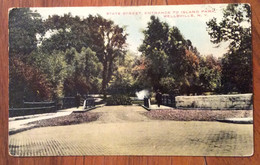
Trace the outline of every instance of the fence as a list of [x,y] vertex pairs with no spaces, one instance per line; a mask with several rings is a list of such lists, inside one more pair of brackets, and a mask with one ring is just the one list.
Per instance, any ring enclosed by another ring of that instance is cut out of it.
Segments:
[[48,113],[55,112],[57,109],[55,103],[56,102],[24,102],[24,107],[22,108],[10,108],[9,111],[9,117],[22,116],[37,114]]
[[176,107],[176,106],[175,96],[174,95],[164,94],[162,96],[162,105],[164,105],[172,107]]
[[62,98],[62,109],[70,108],[75,107],[75,97],[66,97]]

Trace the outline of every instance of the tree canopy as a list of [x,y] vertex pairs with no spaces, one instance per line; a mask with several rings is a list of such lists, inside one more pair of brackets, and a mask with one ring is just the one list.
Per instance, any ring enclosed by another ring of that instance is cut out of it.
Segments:
[[212,19],[207,22],[207,31],[211,38],[211,42],[218,45],[224,42],[229,42],[229,51],[220,60],[211,55],[201,55],[191,41],[184,36],[177,26],[172,26],[155,16],[151,16],[147,26],[143,31],[144,38],[142,43],[139,47],[140,55],[135,54],[127,48],[127,38],[126,27],[118,25],[112,21],[99,15],[90,15],[86,17],[73,16],[69,13],[61,16],[53,15],[43,20],[40,14],[28,8],[15,8],[10,11],[9,20],[10,84],[10,106],[21,106],[24,100],[36,101],[49,100],[56,100],[66,96],[85,95],[91,93],[102,93],[105,98],[107,94],[128,94],[133,95],[137,90],[148,89],[155,90],[159,89],[164,93],[178,95],[201,94],[205,92],[225,93],[236,92],[243,93],[252,91],[252,71],[251,44],[250,7],[246,4],[228,5],[223,12],[223,20]]
[[[75,17],[70,14],[65,14],[61,16],[56,15],[50,16],[46,20],[42,20],[40,14],[27,8],[18,8],[10,11],[9,27],[10,31],[10,91],[12,91],[10,104],[15,105],[17,101],[21,103],[24,98],[33,100],[42,99],[40,100],[56,99],[65,96],[72,96],[79,92],[82,95],[93,92],[97,93],[102,92],[105,96],[108,85],[118,68],[116,61],[125,56],[126,36],[125,29],[114,24],[114,22],[106,19],[98,15],[94,16],[90,15],[86,18]],[[17,95],[18,92],[22,95]],[[30,73],[28,77],[28,70]]]
[[41,35],[44,31],[43,23],[40,14],[27,8],[15,8],[11,10],[10,9],[9,18],[9,52],[11,57],[16,56],[16,57],[30,54],[31,52],[37,48],[38,41],[37,36],[41,36]]
[[223,16],[222,20],[218,20],[214,18],[207,23],[208,28],[208,32],[211,38],[211,42],[215,44],[219,44],[223,42],[229,42],[229,49],[227,54],[225,54],[222,60],[222,76],[221,80],[222,84],[222,92],[226,93],[231,92],[236,92],[243,93],[252,92],[252,58],[251,25],[251,12],[249,4],[229,4],[223,12]]
[[[198,57],[195,53],[194,49],[190,40],[186,40],[183,36],[180,31],[177,27],[170,27],[166,22],[162,22],[157,18],[155,16],[151,16],[151,20],[148,24],[147,28],[144,32],[145,37],[143,43],[140,47],[139,51],[140,50],[145,58],[146,64],[145,66],[147,71],[145,75],[150,82],[154,90],[159,89],[165,92],[170,92],[176,94],[182,94],[193,93],[196,91],[192,91],[193,86],[195,86],[198,77],[199,61]],[[165,84],[168,82],[170,84]]]
[[33,11],[28,8],[15,8],[10,11],[9,16],[9,67],[10,71],[9,74],[9,78],[10,102],[11,106],[16,105],[22,106],[22,101],[26,98],[36,98],[36,99],[40,97],[46,99],[50,98],[51,92],[51,87],[50,83],[46,79],[46,75],[39,69],[33,67],[27,62],[28,56],[32,52],[37,49],[38,41],[39,41],[37,37],[41,35],[44,31],[43,24],[41,17],[38,13]]
[[113,21],[104,19],[104,18],[99,15],[94,17],[93,16],[89,16],[87,20],[90,26],[90,31],[92,35],[93,41],[92,45],[92,49],[95,50],[103,66],[102,75],[102,92],[106,98],[106,92],[108,85],[108,84],[111,80],[112,76],[117,68],[116,64],[115,66],[115,61],[122,56],[126,55],[125,54],[126,39],[127,35],[122,27],[115,25]]

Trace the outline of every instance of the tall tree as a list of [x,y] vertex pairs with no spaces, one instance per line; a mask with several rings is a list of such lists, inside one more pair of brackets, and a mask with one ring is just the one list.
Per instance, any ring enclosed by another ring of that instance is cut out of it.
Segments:
[[136,55],[133,53],[129,51],[128,51],[124,57],[119,59],[117,62],[117,69],[112,77],[110,84],[108,88],[108,92],[112,94],[134,94],[136,89],[133,89],[133,86],[136,80],[133,75],[133,69]]
[[168,56],[165,51],[167,40],[168,42],[169,25],[166,23],[161,22],[159,19],[154,16],[151,16],[151,20],[148,24],[147,29],[143,31],[144,35],[144,37],[143,44],[140,46],[139,51],[141,51],[146,61],[146,70],[148,81],[150,81],[151,82],[153,87],[157,89],[160,86],[159,81],[162,77],[167,76],[168,66]]
[[[151,16],[151,21],[149,22],[146,30],[144,30],[144,38],[143,43],[140,47],[139,51],[141,51],[146,60],[145,65],[147,71],[146,72],[147,79],[151,82],[154,89],[160,89],[166,92],[183,93],[189,93],[192,86],[196,81],[195,80],[198,76],[198,71],[199,61],[196,54],[193,53],[192,44],[190,40],[185,40],[183,36],[177,27],[170,27],[166,22],[162,22],[157,18],[155,16]],[[169,89],[166,87],[173,87],[173,85],[175,89]],[[168,84],[164,84],[167,82]]]
[[63,90],[64,88],[63,83],[68,74],[67,65],[65,58],[64,52],[56,50],[50,54],[44,53],[40,51],[35,51],[31,53],[27,60],[33,67],[38,69],[46,75],[46,81],[50,82],[52,87],[52,99],[56,99],[63,96],[64,95]]
[[10,69],[9,76],[10,104],[10,106],[22,106],[22,103],[26,96],[27,97],[33,99],[37,99],[41,98],[44,99],[48,99],[50,95],[50,86],[49,82],[45,80],[46,75],[44,75],[42,71],[38,69],[33,67],[27,60],[30,53],[36,50],[39,43],[39,38],[44,31],[44,30],[40,14],[27,8],[15,8],[10,10],[9,17],[9,71]]
[[86,19],[83,19],[77,16],[73,16],[69,13],[67,14],[62,15],[64,16],[52,15],[54,16],[49,16],[49,18],[44,21],[45,35],[41,44],[41,48],[43,52],[50,53],[54,50],[59,50],[64,52],[68,49],[75,48],[77,52],[80,52],[83,47],[87,48],[91,45],[91,40],[90,36],[89,25]]
[[220,60],[216,59],[213,55],[209,55],[205,57],[201,57],[200,61],[199,78],[200,82],[198,88],[203,91],[210,92],[219,92],[221,85],[221,64]]
[[99,59],[103,66],[102,75],[102,92],[106,98],[107,93],[107,89],[108,85],[111,80],[112,76],[117,68],[116,64],[115,66],[115,61],[120,57],[125,55],[126,39],[127,35],[124,29],[124,28],[114,24],[114,22],[110,20],[108,20],[104,18],[99,15],[95,16],[90,15],[87,19],[88,22],[90,26],[91,37],[93,40],[91,47],[91,49],[95,51]]
[[80,53],[77,52],[75,48],[69,49],[65,52],[65,58],[68,66],[67,69],[69,73],[64,82],[64,86],[65,94],[66,95],[74,96],[77,93],[84,94],[88,93],[93,92],[95,93],[100,91],[101,77],[102,65],[99,61],[97,57],[95,52],[94,52],[89,48],[87,48],[83,47]]
[[95,16],[90,15],[84,19],[78,17],[74,17],[70,14],[66,14],[63,16],[59,16],[55,15],[48,18],[45,22],[45,26],[49,29],[47,32],[52,34],[50,38],[46,38],[42,43],[41,47],[43,51],[47,51],[60,50],[65,52],[66,50],[71,48],[75,48],[77,52],[80,52],[83,47],[88,48],[95,52],[96,57],[97,56],[103,67],[102,74],[102,85],[101,90],[105,97],[106,95],[106,90],[114,72],[117,68],[114,61],[117,61],[120,56],[124,56],[125,52],[126,40],[127,33],[126,35],[124,28],[115,25],[113,21],[105,19],[99,15]]
[[223,91],[224,93],[233,92],[239,92],[241,93],[252,92],[252,58],[251,25],[251,10],[249,4],[229,4],[226,9],[223,10],[223,17],[221,21],[214,18],[207,23],[208,28],[208,32],[211,38],[211,42],[215,44],[219,44],[223,42],[229,42],[229,49],[228,53],[224,55],[222,62],[222,79]]
[[18,58],[11,58],[10,61],[11,61],[9,67],[10,67],[9,74],[10,74],[9,81],[9,92],[10,98],[9,96],[10,106],[13,107],[19,107],[23,106],[23,101],[29,100],[30,101],[48,100],[51,99],[52,91],[52,84],[48,81],[47,76],[47,75],[42,72],[43,71],[38,68],[36,68],[30,64],[27,64],[22,61]]
[[37,36],[41,36],[41,35],[44,31],[42,20],[40,14],[27,8],[15,8],[11,10],[10,9],[9,18],[9,49],[10,57],[12,58],[13,56],[20,57],[30,54],[32,51],[37,49],[37,47],[38,41]]

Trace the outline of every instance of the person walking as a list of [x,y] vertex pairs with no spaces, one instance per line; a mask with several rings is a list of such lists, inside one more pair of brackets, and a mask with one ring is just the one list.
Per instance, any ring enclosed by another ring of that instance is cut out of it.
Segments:
[[157,89],[156,97],[156,101],[159,108],[162,103],[162,94],[159,89],[158,91]]

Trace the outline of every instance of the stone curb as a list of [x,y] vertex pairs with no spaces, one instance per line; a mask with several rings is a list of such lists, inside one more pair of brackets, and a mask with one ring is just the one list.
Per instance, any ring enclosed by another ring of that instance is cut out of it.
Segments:
[[216,121],[228,123],[243,124],[253,124],[253,118],[225,118],[227,119],[216,120]]
[[151,109],[143,105],[141,105],[142,107],[148,111],[152,110]]
[[101,104],[103,105],[97,105],[99,106],[92,107],[82,110],[78,110],[71,112],[74,113],[82,113],[93,110],[97,108],[99,108],[104,106],[106,105]]

